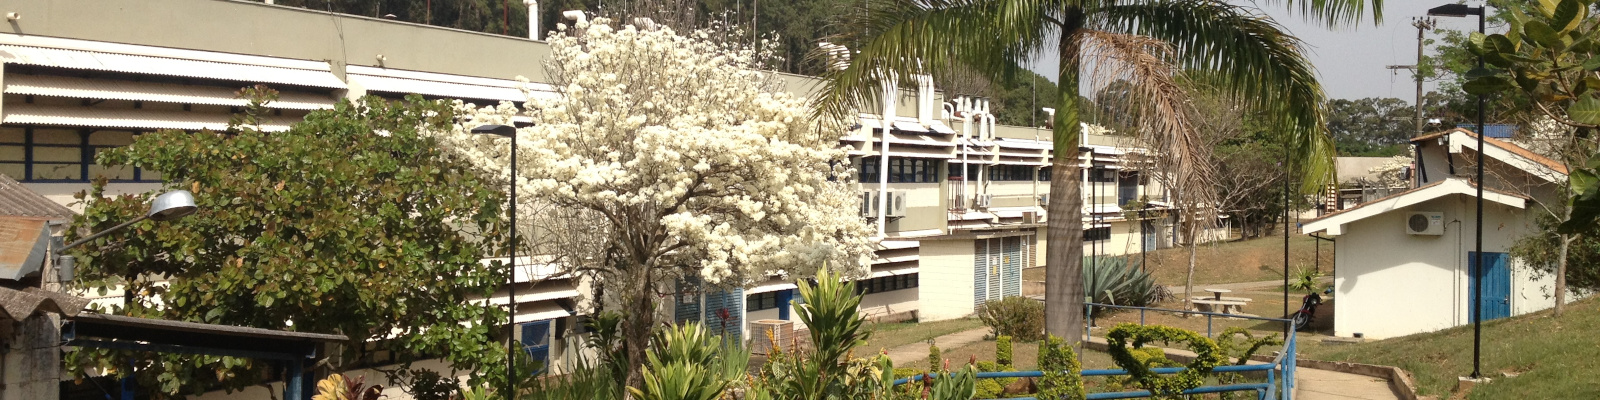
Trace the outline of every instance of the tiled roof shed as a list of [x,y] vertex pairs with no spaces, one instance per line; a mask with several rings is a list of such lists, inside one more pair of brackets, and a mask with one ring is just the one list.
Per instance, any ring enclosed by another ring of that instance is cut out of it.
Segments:
[[40,219],[54,221],[69,221],[77,214],[70,209],[46,198],[29,189],[10,177],[0,173],[0,216],[7,217],[17,217],[31,219]]

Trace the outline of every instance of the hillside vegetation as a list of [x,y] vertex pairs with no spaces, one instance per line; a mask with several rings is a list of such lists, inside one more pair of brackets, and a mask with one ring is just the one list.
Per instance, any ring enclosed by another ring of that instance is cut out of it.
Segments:
[[[1484,323],[1483,329],[1482,368],[1484,375],[1493,378],[1491,383],[1476,385],[1467,399],[1593,399],[1600,398],[1600,316],[1600,299],[1592,297],[1572,304],[1561,318],[1554,318],[1548,311]],[[1419,387],[1420,395],[1444,396],[1452,391],[1460,377],[1472,372],[1473,329],[1470,325],[1437,332],[1420,334],[1374,342],[1341,346],[1325,345],[1310,349],[1304,356],[1311,359],[1397,366],[1411,373]],[[1507,378],[1503,373],[1518,374]]]

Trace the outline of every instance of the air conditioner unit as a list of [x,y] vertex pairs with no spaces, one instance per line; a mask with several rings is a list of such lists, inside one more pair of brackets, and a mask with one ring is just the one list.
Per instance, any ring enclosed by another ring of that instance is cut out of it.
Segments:
[[904,191],[893,191],[889,193],[888,211],[886,216],[891,217],[906,217],[906,200],[907,193]]
[[976,207],[981,209],[990,207],[992,195],[986,194],[979,194],[976,198]]
[[1412,235],[1429,235],[1436,236],[1444,234],[1443,212],[1413,212],[1407,214],[1406,223],[1406,233]]
[[1048,194],[1041,194],[1043,195],[1039,195],[1039,205],[1042,206],[1048,206],[1050,199],[1050,195]]
[[863,217],[876,217],[878,213],[877,191],[863,191],[861,197],[861,205],[860,212]]
[[751,323],[751,336],[749,346],[751,352],[757,354],[768,354],[775,348],[781,351],[788,351],[793,350],[792,346],[794,339],[793,321],[785,320],[758,320]]

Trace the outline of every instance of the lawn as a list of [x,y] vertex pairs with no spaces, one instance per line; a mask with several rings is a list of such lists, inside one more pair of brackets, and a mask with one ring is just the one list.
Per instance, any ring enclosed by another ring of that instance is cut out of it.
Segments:
[[[1201,245],[1196,251],[1195,281],[1197,285],[1275,280],[1282,279],[1283,238],[1273,237]],[[1142,257],[1149,263],[1148,268],[1159,284],[1180,286],[1185,283],[1189,256],[1189,248],[1170,248],[1150,252]],[[1290,241],[1290,256],[1291,274],[1296,265],[1314,269],[1318,249],[1317,240],[1305,235],[1294,235]],[[1320,267],[1326,273],[1333,268],[1333,244],[1325,242],[1320,245],[1321,262]],[[1042,281],[1044,277],[1044,268],[1031,268],[1024,271],[1024,280]],[[1134,259],[1140,259],[1141,255],[1136,253],[1128,256]]]
[[[979,362],[986,361],[996,361],[996,342],[992,340],[984,340],[960,347],[951,349],[941,349],[941,358],[948,360],[952,366],[962,365],[974,359]],[[1038,370],[1038,349],[1040,342],[1014,342],[1013,347],[1013,365],[1018,370]],[[1085,352],[1080,357],[1085,369],[1104,369],[1117,368],[1108,354],[1102,352],[1090,350]],[[923,369],[928,368],[928,363],[924,358],[896,367],[907,367]]]
[[[1468,399],[1553,399],[1600,399],[1600,341],[1595,334],[1600,331],[1600,298],[1591,298],[1571,305],[1559,319],[1547,311],[1485,323],[1483,327],[1482,371],[1494,381],[1476,386]],[[1396,366],[1410,372],[1419,386],[1419,395],[1444,396],[1452,391],[1460,377],[1472,372],[1473,327],[1465,326],[1446,330],[1360,344],[1317,346],[1302,353],[1305,358]],[[1505,377],[1502,373],[1520,374],[1515,377]]]
[[912,321],[900,322],[869,323],[864,327],[873,332],[865,345],[857,347],[874,351],[882,349],[890,349],[908,344],[925,342],[936,337],[972,329],[983,328],[982,322],[975,318],[964,318],[960,319],[920,323]]

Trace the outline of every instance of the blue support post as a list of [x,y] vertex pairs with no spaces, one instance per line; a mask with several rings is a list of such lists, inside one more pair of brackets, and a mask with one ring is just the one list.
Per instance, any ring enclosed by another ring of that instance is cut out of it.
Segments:
[[304,400],[303,393],[303,381],[305,378],[303,362],[299,360],[292,360],[286,362],[287,369],[284,392],[284,400]]

